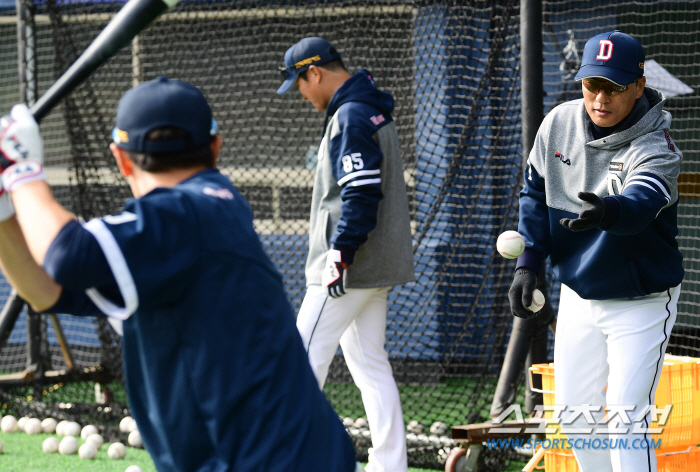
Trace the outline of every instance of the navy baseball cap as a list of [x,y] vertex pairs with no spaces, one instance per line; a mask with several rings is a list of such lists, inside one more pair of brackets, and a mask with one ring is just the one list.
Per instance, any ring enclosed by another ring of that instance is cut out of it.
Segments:
[[[114,142],[121,148],[128,151],[143,153],[156,153],[186,151],[202,148],[211,142],[217,131],[216,121],[212,119],[212,111],[204,96],[200,90],[188,83],[176,80],[170,80],[162,76],[139,85],[127,91],[119,102],[116,118],[116,126],[112,133]],[[166,141],[153,141],[147,139],[147,134],[155,129],[167,127],[181,128],[188,132],[189,138]]]
[[318,37],[309,37],[301,40],[288,49],[284,56],[285,65],[280,68],[285,79],[283,83],[277,91],[277,94],[283,94],[292,87],[298,76],[298,74],[306,70],[312,65],[320,65],[340,58],[340,54],[337,51],[329,42],[322,38]]
[[586,44],[584,50],[582,64],[575,78],[580,79],[591,77],[598,77],[606,79],[619,85],[627,85],[635,81],[638,76],[644,75],[645,52],[641,44],[631,36],[618,30],[601,34],[590,39]]

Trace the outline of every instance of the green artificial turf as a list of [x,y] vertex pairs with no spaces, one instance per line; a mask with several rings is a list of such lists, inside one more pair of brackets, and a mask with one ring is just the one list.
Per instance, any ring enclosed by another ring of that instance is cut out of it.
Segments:
[[[48,434],[28,435],[22,432],[0,433],[0,440],[3,444],[3,452],[0,456],[0,470],[4,472],[101,472],[123,472],[131,465],[138,465],[146,472],[155,472],[155,468],[149,454],[144,450],[127,446],[126,456],[120,460],[110,459],[107,455],[107,449],[110,443],[105,443],[99,451],[96,458],[91,460],[82,459],[76,454],[65,456],[58,453],[49,454],[42,452],[42,444],[45,439],[53,435]],[[83,444],[84,440],[78,439],[79,446]],[[60,437],[56,436],[60,441]]]
[[[450,378],[440,384],[430,385],[399,385],[405,423],[417,419],[428,428],[434,421],[441,421],[450,426],[468,424],[467,416],[478,416],[477,422],[488,419],[488,412],[495,387],[495,379],[476,377]],[[43,453],[42,444],[47,434],[31,436],[18,432],[14,433],[0,433],[0,440],[4,445],[4,453],[0,455],[0,471],[5,472],[89,472],[124,472],[129,465],[138,465],[146,472],[156,472],[149,454],[144,450],[127,447],[127,456],[120,461],[107,458],[107,443],[103,446],[94,460],[81,460],[77,454],[70,456]],[[326,383],[324,391],[340,416],[357,418],[365,414],[359,390],[353,383]],[[42,400],[48,402],[75,402],[94,403],[94,382],[54,386],[43,393]],[[126,403],[126,396],[119,382],[111,384],[114,400]],[[503,472],[520,472],[526,462],[513,461]],[[15,414],[10,406],[0,404],[0,415]],[[431,469],[409,468],[409,472],[433,472],[445,469]],[[25,400],[30,400],[31,390],[27,388]],[[522,403],[522,390],[515,401]],[[482,407],[477,411],[473,410],[476,404]]]

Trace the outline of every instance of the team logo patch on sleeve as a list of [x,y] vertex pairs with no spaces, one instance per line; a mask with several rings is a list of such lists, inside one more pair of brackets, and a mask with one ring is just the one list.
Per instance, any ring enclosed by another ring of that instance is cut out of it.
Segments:
[[610,162],[609,169],[609,171],[621,172],[623,169],[623,163],[619,162]]
[[370,118],[370,119],[374,125],[378,125],[385,121],[385,119],[383,115],[379,115],[371,117]]
[[221,188],[215,189],[210,187],[206,187],[202,190],[204,194],[223,199],[228,200],[233,200],[234,196],[232,192],[225,188]]

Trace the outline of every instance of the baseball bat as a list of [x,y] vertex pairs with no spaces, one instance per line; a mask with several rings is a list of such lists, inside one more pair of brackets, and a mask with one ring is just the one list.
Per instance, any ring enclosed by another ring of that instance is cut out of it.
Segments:
[[98,68],[148,26],[162,13],[176,4],[180,0],[129,0],[81,55],[41,97],[30,109],[37,122],[41,121],[53,108],[57,104],[87,78]]

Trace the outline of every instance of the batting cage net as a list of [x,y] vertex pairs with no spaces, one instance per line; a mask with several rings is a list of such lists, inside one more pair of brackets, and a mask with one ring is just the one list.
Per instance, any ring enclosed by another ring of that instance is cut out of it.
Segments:
[[[132,85],[162,75],[191,82],[202,90],[210,101],[225,144],[218,165],[249,200],[263,244],[284,278],[290,302],[297,311],[305,291],[304,271],[311,192],[324,117],[294,91],[281,96],[275,93],[282,80],[279,70],[286,49],[304,36],[323,36],[339,50],[350,72],[367,67],[379,87],[393,93],[411,212],[416,282],[395,288],[390,294],[386,347],[400,391],[409,447],[409,463],[415,466],[442,468],[453,443],[448,427],[487,420],[512,325],[507,296],[515,263],[495,253],[495,240],[502,231],[517,228],[518,194],[522,186],[519,2],[514,0],[408,1],[351,1],[183,0],[108,62],[42,121],[49,181],[59,201],[84,219],[118,212],[131,192],[118,174],[108,149],[117,101]],[[700,2],[560,0],[543,3],[545,113],[561,102],[581,97],[580,85],[573,80],[587,38],[618,28],[637,37],[647,51],[647,84],[660,89],[669,97],[666,107],[673,115],[672,137],[684,154],[679,205],[680,245],[684,254],[686,273],[677,321],[669,348],[672,353],[700,356],[700,246],[696,229],[700,224],[700,97]],[[88,419],[118,436],[116,424],[129,408],[122,386],[120,340],[106,322],[60,315],[55,319],[23,313],[7,332],[0,354],[2,414]],[[100,32],[122,3],[50,0],[22,5],[26,18],[18,29],[18,11],[10,6],[0,17],[0,106],[7,112],[15,102],[36,100]],[[367,457],[368,433],[352,423],[365,415],[361,398],[338,351],[324,390],[355,439],[360,460]],[[479,470],[503,471],[515,456],[510,451],[483,451]],[[557,281],[548,276],[548,300],[556,310],[558,295]],[[525,376],[521,374],[515,401],[521,401]],[[2,285],[2,299],[9,297],[9,285]]]

